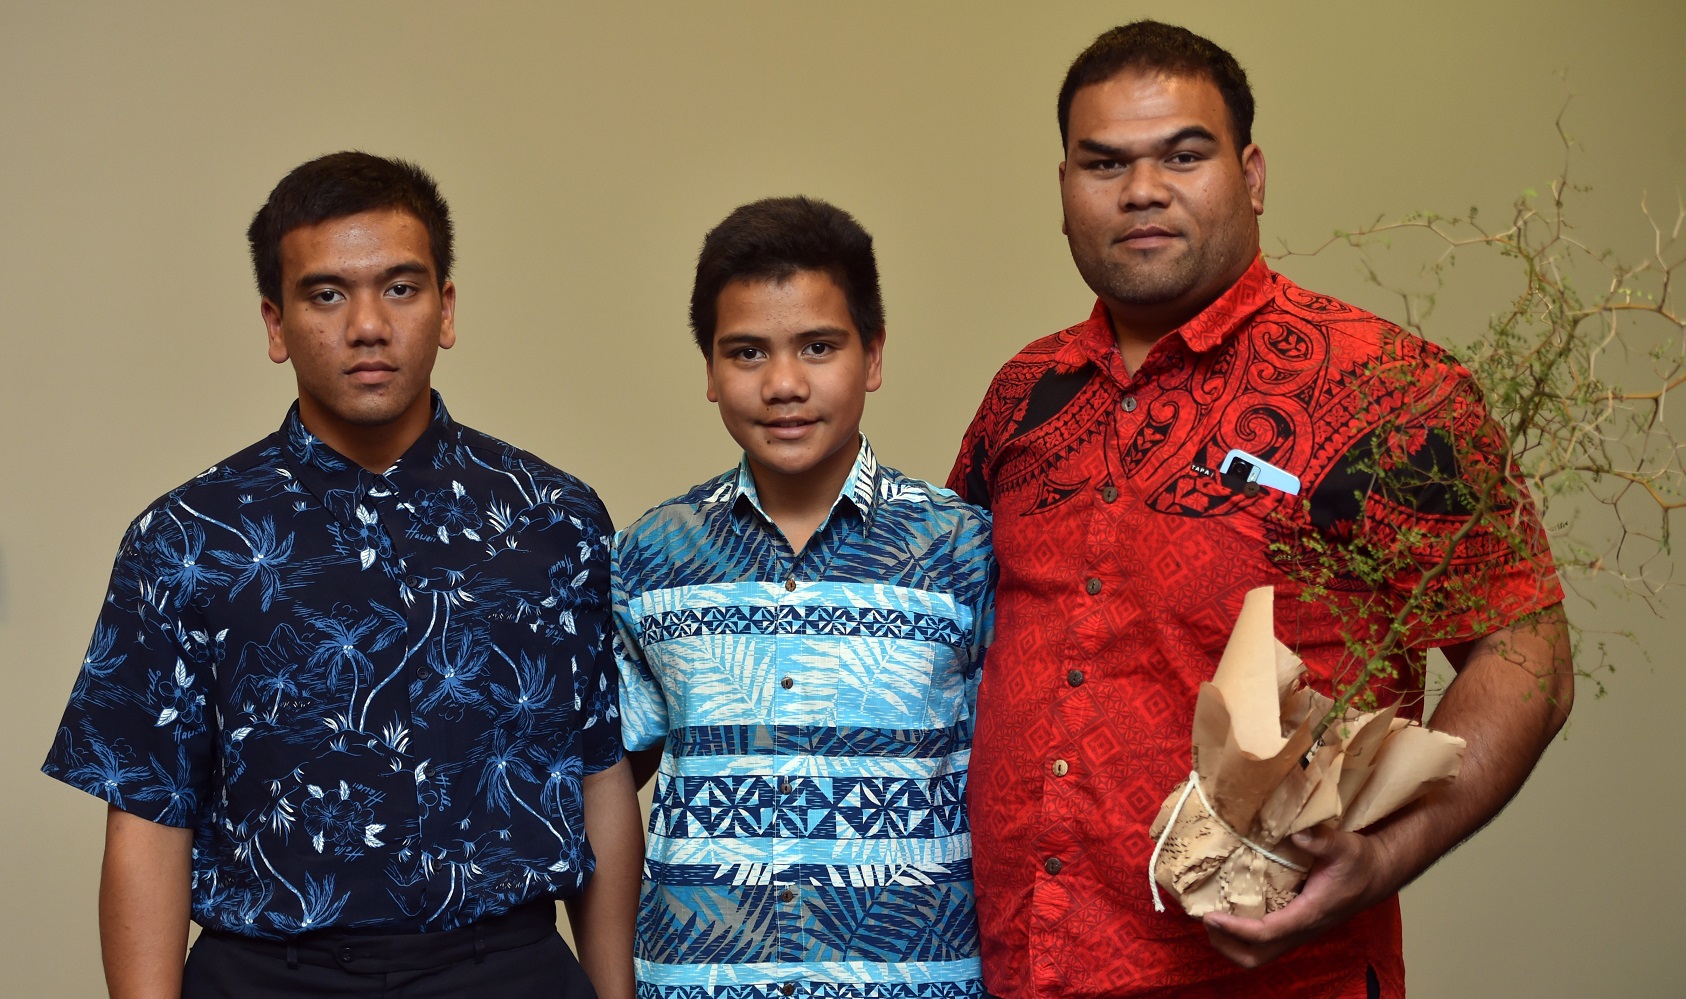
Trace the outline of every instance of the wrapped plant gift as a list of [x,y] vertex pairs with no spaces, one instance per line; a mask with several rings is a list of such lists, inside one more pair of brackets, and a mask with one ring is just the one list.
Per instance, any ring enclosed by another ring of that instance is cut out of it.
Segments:
[[1188,779],[1171,791],[1149,833],[1157,839],[1148,870],[1157,909],[1163,910],[1161,888],[1177,898],[1191,917],[1216,911],[1258,917],[1282,907],[1298,893],[1310,859],[1287,840],[1294,833],[1323,822],[1354,832],[1382,819],[1426,792],[1433,784],[1453,779],[1461,766],[1464,740],[1396,717],[1396,705],[1373,713],[1350,712],[1316,734],[1333,701],[1302,683],[1303,664],[1274,634],[1272,587],[1249,591],[1217,671],[1199,691],[1192,733],[1193,768]]

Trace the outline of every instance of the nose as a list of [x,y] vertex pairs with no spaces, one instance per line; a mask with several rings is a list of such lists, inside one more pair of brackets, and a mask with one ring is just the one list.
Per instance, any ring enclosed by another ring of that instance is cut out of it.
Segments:
[[1125,174],[1119,194],[1120,200],[1120,209],[1127,212],[1168,207],[1170,199],[1170,187],[1165,181],[1164,173],[1160,165],[1145,157],[1132,164]]
[[384,298],[378,294],[354,293],[350,296],[346,334],[348,341],[352,346],[377,345],[390,341],[391,325]]
[[794,352],[777,351],[769,358],[762,384],[764,401],[770,404],[806,401],[809,390],[806,367]]

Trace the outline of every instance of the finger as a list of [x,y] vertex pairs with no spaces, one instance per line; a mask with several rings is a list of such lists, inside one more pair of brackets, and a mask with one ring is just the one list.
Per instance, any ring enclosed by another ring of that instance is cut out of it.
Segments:
[[1255,968],[1274,958],[1289,948],[1290,944],[1272,943],[1253,943],[1239,939],[1207,920],[1207,930],[1210,943],[1223,957],[1244,968]]
[[1302,895],[1291,900],[1283,907],[1257,919],[1217,912],[1209,913],[1203,918],[1209,929],[1216,928],[1238,940],[1254,943],[1271,943],[1283,940],[1312,929],[1322,917],[1324,911],[1315,898],[1307,899]]

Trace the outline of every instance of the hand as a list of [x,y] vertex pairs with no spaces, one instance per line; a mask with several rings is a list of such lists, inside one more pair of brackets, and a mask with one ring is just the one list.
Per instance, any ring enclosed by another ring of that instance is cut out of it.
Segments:
[[1243,968],[1255,968],[1307,942],[1392,893],[1382,876],[1381,848],[1367,836],[1318,825],[1294,835],[1291,842],[1313,856],[1312,866],[1302,892],[1285,906],[1258,919],[1215,913],[1203,917],[1211,942],[1220,953]]

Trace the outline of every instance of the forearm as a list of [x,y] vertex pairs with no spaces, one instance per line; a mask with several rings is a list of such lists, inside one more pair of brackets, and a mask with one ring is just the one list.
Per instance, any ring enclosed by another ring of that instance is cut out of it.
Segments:
[[586,833],[597,864],[583,894],[566,903],[580,962],[601,999],[632,999],[635,989],[632,959],[633,940],[644,849],[641,818],[629,763],[623,760],[612,767],[584,779],[584,808]]
[[174,999],[180,996],[190,910],[192,830],[155,824],[111,806],[108,810],[99,899],[99,920],[103,963],[110,995],[115,999]]
[[1531,620],[1446,652],[1450,661],[1462,665],[1427,724],[1430,728],[1465,738],[1467,746],[1458,778],[1435,789],[1369,833],[1380,859],[1378,892],[1384,897],[1400,889],[1496,816],[1523,785],[1537,761],[1567,719],[1573,701],[1574,679],[1566,624],[1559,604]]

